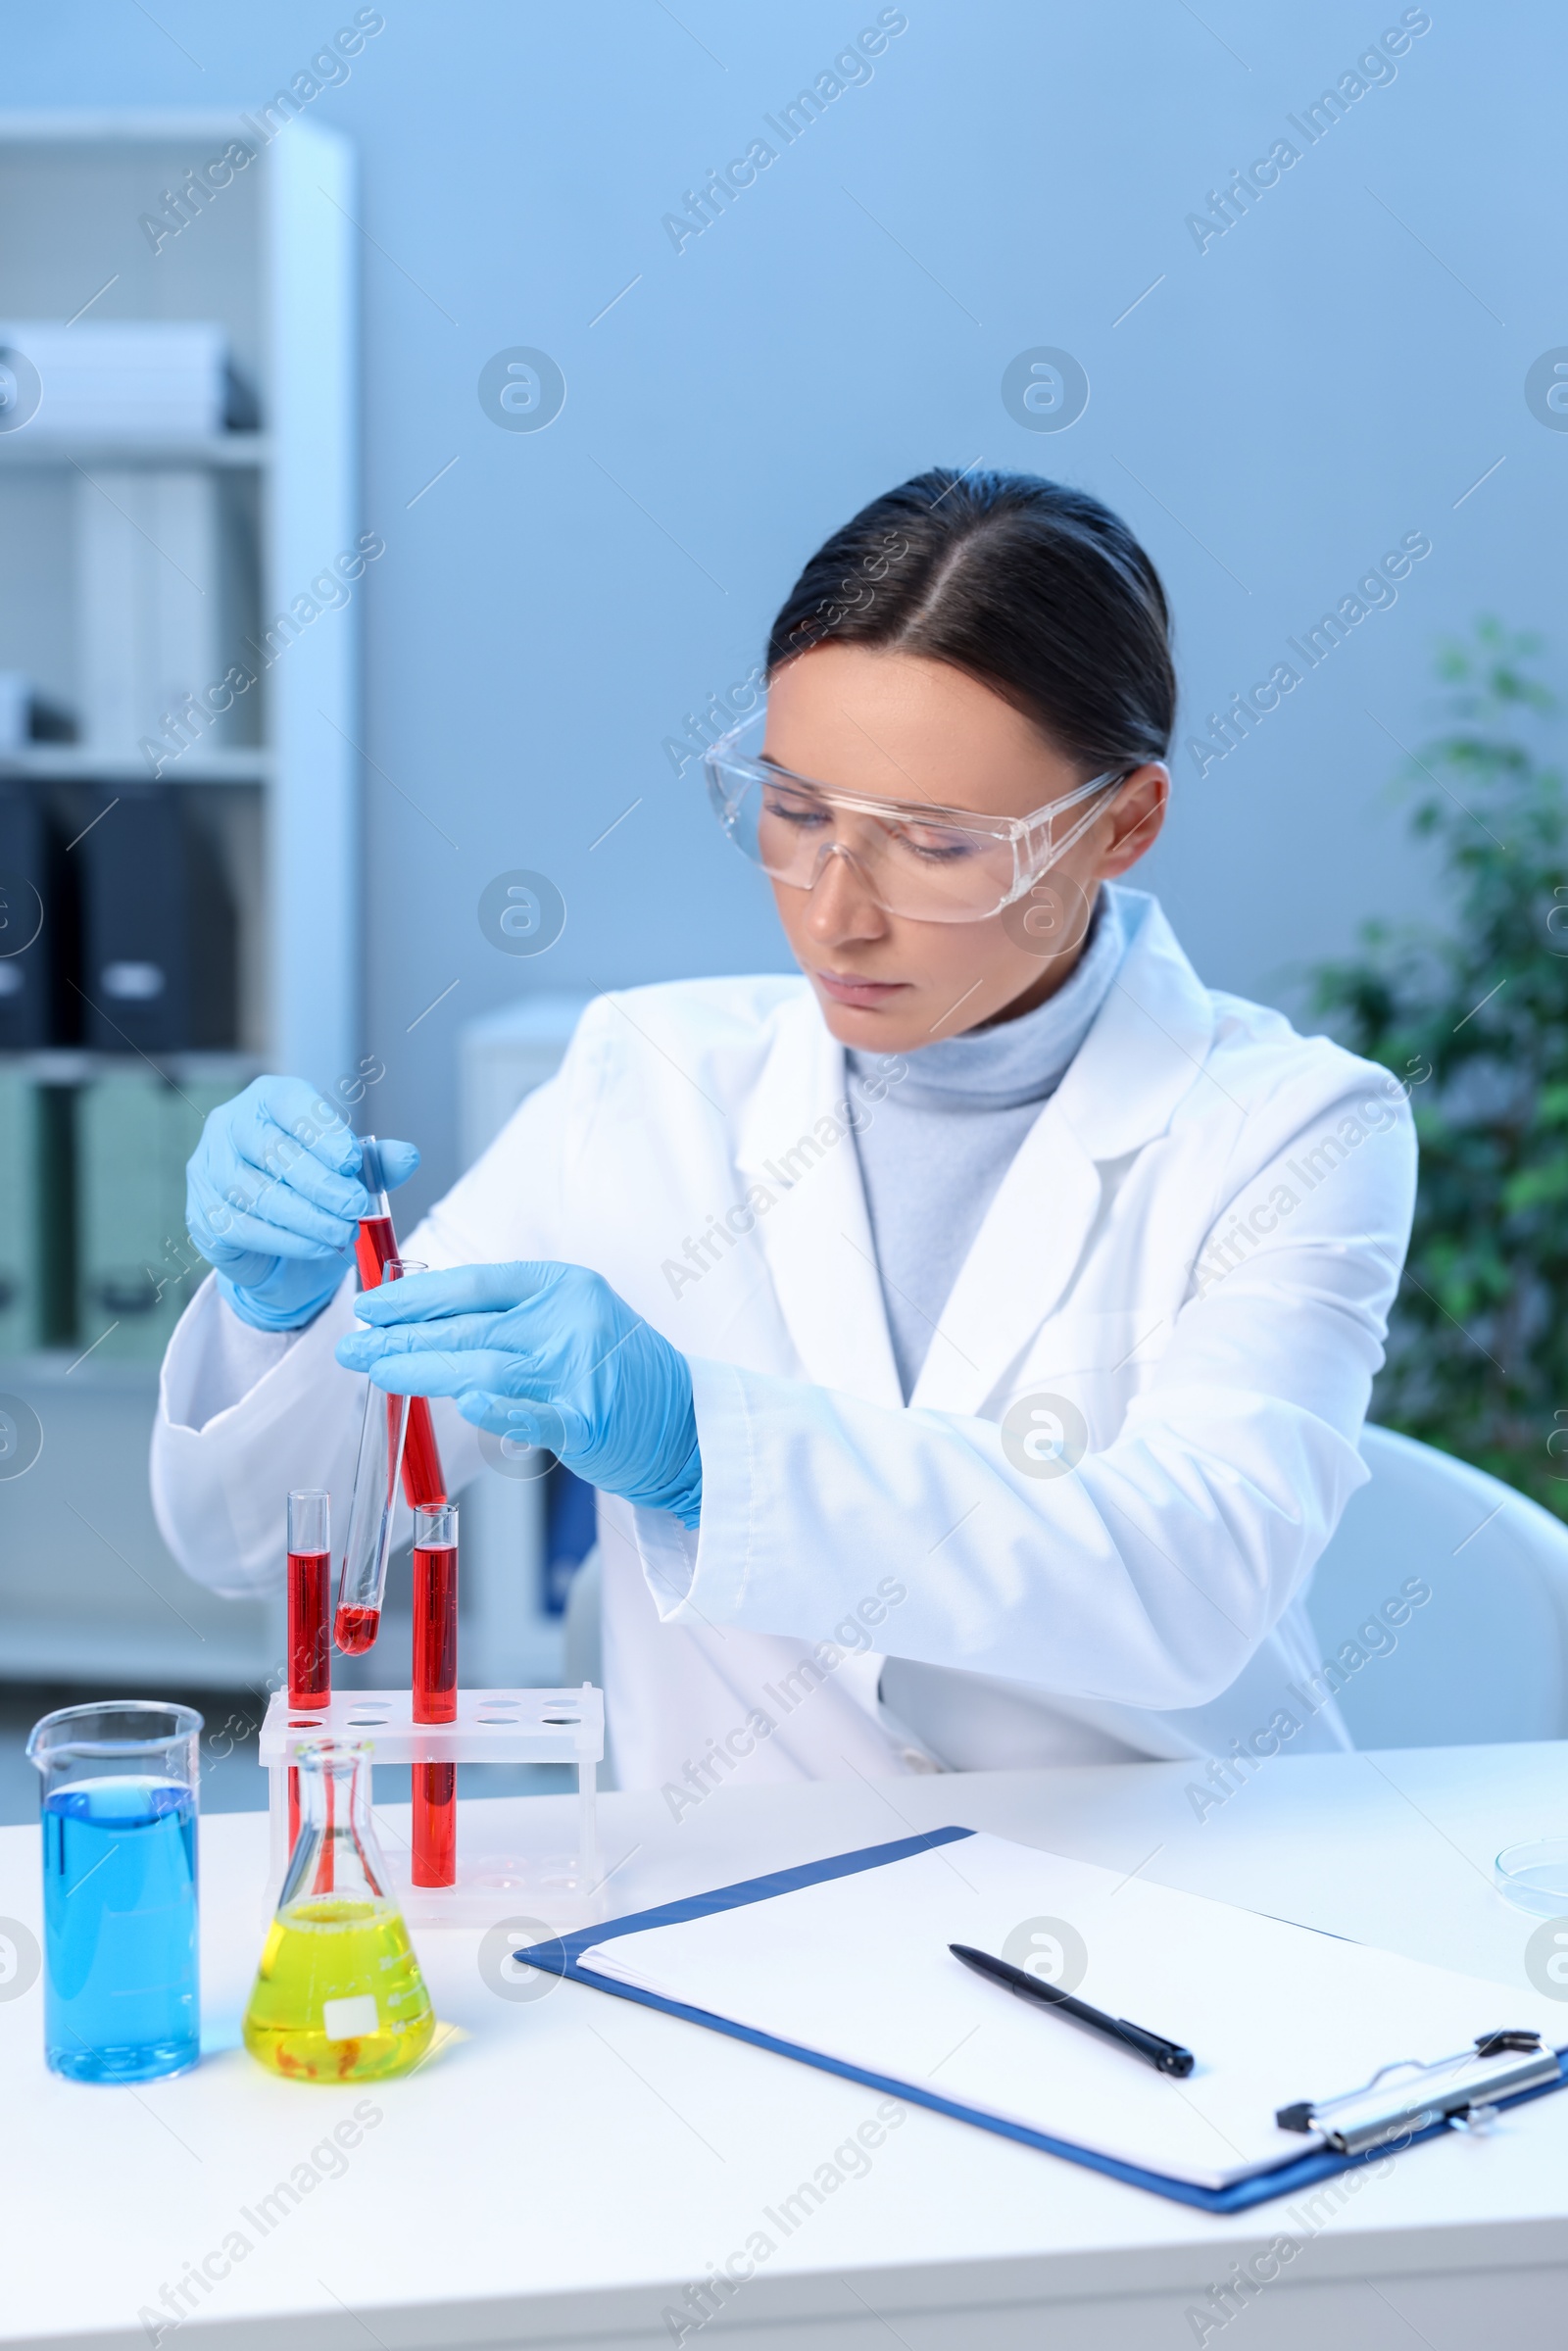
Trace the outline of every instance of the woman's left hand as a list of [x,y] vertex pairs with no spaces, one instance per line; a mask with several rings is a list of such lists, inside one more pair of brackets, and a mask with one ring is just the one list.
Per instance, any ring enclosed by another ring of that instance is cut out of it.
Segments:
[[689,1368],[685,1358],[588,1268],[557,1262],[518,1262],[411,1275],[367,1292],[356,1300],[355,1315],[367,1326],[338,1342],[337,1360],[388,1392],[455,1397],[464,1417],[484,1430],[549,1449],[587,1482],[643,1506],[669,1509],[695,1529],[701,1509],[701,1464]]

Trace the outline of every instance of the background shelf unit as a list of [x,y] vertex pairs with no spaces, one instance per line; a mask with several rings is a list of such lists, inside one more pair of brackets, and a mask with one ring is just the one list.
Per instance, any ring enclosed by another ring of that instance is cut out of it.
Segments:
[[[158,253],[137,224],[185,171],[241,133],[228,115],[51,117],[0,115],[0,319],[215,319],[224,328],[234,368],[256,399],[262,429],[155,439],[21,430],[0,435],[0,537],[9,552],[0,593],[0,667],[25,671],[54,705],[76,710],[82,600],[70,500],[100,470],[212,471],[255,522],[244,609],[258,637],[359,535],[356,199],[353,155],[344,140],[306,122],[292,123]],[[278,1605],[217,1600],[184,1578],[159,1540],[148,1497],[147,1449],[157,1392],[157,1360],[111,1360],[93,1329],[79,1326],[68,1345],[0,1358],[0,1389],[29,1403],[44,1429],[43,1452],[24,1477],[0,1478],[0,1678],[207,1690],[260,1686],[282,1651]],[[200,800],[223,852],[240,933],[240,1021],[233,1053],[164,1056],[172,1085],[201,1069],[200,1104],[214,1085],[235,1091],[260,1065],[292,1069],[328,1088],[355,1063],[359,1019],[358,643],[362,590],[359,586],[258,670],[252,741],[200,740],[165,768],[165,778]],[[152,780],[145,760],[51,741],[0,755],[0,782],[117,790]],[[144,1059],[72,1052],[7,1056],[5,1068],[79,1100],[108,1071],[147,1072]]]
[[197,466],[261,469],[272,463],[274,444],[270,435],[241,431],[200,436],[138,437],[131,439],[41,434],[29,438],[30,427],[0,438],[0,470],[105,466],[160,468]]
[[64,1352],[13,1360],[0,1368],[0,1385],[26,1398],[44,1426],[43,1451],[27,1474],[0,1486],[0,1680],[100,1685],[103,1690],[152,1690],[165,1695],[261,1688],[285,1649],[282,1600],[225,1600],[193,1584],[167,1552],[153,1519],[147,1477],[148,1437],[157,1397],[157,1367],[146,1364],[73,1363]]
[[[109,785],[146,783],[148,773],[146,761],[93,753],[81,746],[38,744],[0,754],[0,784],[10,776],[38,781],[91,782]],[[195,746],[178,761],[178,781],[193,784],[267,784],[272,780],[273,762],[265,748],[204,750]]]
[[[95,468],[208,468],[245,483],[257,502],[254,610],[264,630],[359,534],[356,197],[353,152],[339,136],[301,120],[260,151],[198,217],[155,253],[138,223],[187,168],[241,134],[238,119],[220,115],[0,117],[0,318],[113,319],[214,319],[225,329],[234,367],[259,404],[262,430],[152,439],[49,434],[30,425],[0,436],[0,527],[11,552],[12,595],[0,584],[0,667],[25,668],[59,704],[76,706],[74,643],[80,583],[71,577],[71,531],[58,528],[64,499]],[[362,581],[344,606],[300,631],[259,678],[260,740],[254,745],[197,742],[164,772],[180,785],[254,784],[263,799],[261,867],[232,877],[248,895],[265,943],[262,1004],[252,1045],[271,1062],[329,1086],[354,1060],[359,964],[358,650]],[[8,759],[9,771],[43,780],[147,781],[148,768],[75,745],[38,744]]]

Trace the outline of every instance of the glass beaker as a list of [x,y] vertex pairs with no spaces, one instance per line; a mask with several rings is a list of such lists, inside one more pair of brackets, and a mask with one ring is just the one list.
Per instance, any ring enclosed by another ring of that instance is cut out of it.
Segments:
[[[368,1381],[339,1582],[332,1639],[344,1654],[361,1655],[372,1647],[378,1635],[411,1403],[407,1396],[386,1394]],[[388,1259],[382,1270],[385,1281],[426,1270],[422,1263]]]
[[436,2024],[426,1988],[370,1825],[368,1793],[370,1743],[322,1739],[298,1749],[301,1825],[244,2020],[244,2044],[261,2063],[286,2079],[338,2082],[381,2079],[407,2072],[424,2055]]
[[146,1699],[74,1705],[42,1717],[30,1734],[25,1752],[41,1774],[45,1940],[45,2056],[50,2069],[78,2081],[131,2082],[177,2073],[195,2064],[199,2054],[197,1847],[198,1740],[204,1718],[190,1707]]

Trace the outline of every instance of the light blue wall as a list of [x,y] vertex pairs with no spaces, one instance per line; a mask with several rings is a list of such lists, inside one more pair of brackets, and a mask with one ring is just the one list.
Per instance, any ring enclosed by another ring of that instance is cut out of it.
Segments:
[[[1200,254],[1185,217],[1274,141],[1401,11],[1370,0],[1207,0],[1202,19],[1174,0],[1070,9],[1024,0],[908,0],[906,31],[713,225],[676,254],[661,222],[710,166],[724,164],[878,12],[859,0],[611,0],[597,8],[387,3],[385,28],[313,112],[356,140],[364,171],[365,517],[389,546],[365,587],[367,745],[399,793],[367,777],[368,1041],[391,1065],[376,1123],[425,1145],[424,1197],[453,1172],[457,1027],[524,987],[615,982],[783,962],[767,906],[660,749],[689,710],[751,667],[770,614],[810,547],[871,493],[936,461],[1032,466],[1089,486],[1125,511],[1164,572],[1177,612],[1188,723],[1255,679],[1404,532],[1428,533],[1434,552],[1245,745],[1203,776],[1181,755],[1176,822],[1150,868],[1201,970],[1216,984],[1283,998],[1292,962],[1343,947],[1363,914],[1425,910],[1432,893],[1383,787],[1426,720],[1433,640],[1483,611],[1552,626],[1564,565],[1559,484],[1568,445],[1525,409],[1526,367],[1567,336],[1560,178],[1561,12],[1525,0],[1500,19],[1434,4],[1432,29],[1230,231]],[[161,0],[156,14],[92,0],[11,24],[8,105],[250,106],[293,74],[352,9],[322,0]],[[513,865],[554,875],[570,907],[565,936],[535,964],[496,954],[474,915],[486,880]],[[509,345],[542,346],[565,370],[567,405],[544,433],[501,431],[475,397],[484,361]],[[1093,385],[1087,413],[1065,433],[1025,431],[998,393],[1006,362],[1036,344],[1073,352]]]

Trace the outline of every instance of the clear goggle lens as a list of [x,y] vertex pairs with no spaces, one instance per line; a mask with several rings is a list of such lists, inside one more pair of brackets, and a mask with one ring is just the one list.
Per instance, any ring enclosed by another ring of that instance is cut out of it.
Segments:
[[972,921],[996,914],[1030,887],[1100,815],[1120,774],[1101,775],[1027,818],[991,818],[957,809],[880,800],[838,790],[760,760],[764,714],[760,711],[710,749],[704,762],[711,805],[725,833],[755,865],[788,886],[810,890],[833,856],[848,857],[884,910],[918,920]]

